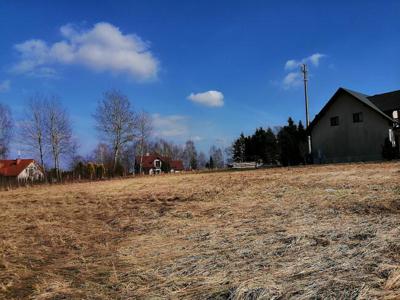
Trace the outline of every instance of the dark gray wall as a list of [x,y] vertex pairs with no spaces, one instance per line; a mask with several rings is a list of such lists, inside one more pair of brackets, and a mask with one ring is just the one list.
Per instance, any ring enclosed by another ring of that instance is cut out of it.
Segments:
[[[391,127],[388,120],[375,111],[358,100],[347,94],[341,94],[312,129],[312,141],[314,162],[320,162],[324,163],[337,162],[366,161],[382,159],[381,151],[385,138],[388,137],[388,131]],[[353,123],[353,113],[363,112],[363,122],[359,123]],[[339,116],[339,126],[330,126],[330,117]]]

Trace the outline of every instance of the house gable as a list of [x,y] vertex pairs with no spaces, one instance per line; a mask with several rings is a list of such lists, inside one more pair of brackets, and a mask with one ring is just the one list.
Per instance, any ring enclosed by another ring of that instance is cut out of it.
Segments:
[[17,159],[15,160],[0,160],[0,176],[3,177],[22,179],[26,179],[30,178],[37,179],[44,176],[44,172],[43,172],[41,167],[32,159]]
[[393,120],[381,111],[361,94],[343,89],[339,89],[315,119],[310,127],[312,139],[312,145],[314,161],[319,162],[336,162],[359,161],[377,160],[381,159],[382,146],[386,137],[388,136],[388,131],[392,126]]
[[391,117],[386,114],[381,110],[372,102],[368,99],[368,96],[358,92],[353,91],[349,89],[341,88],[339,88],[331,98],[321,110],[315,117],[311,123],[308,129],[310,131],[312,131],[312,129],[319,121],[325,114],[338,98],[345,94],[349,95],[382,117],[392,122],[393,120]]

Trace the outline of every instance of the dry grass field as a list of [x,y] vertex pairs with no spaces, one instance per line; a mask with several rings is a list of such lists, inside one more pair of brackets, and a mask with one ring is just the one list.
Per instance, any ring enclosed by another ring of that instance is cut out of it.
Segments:
[[122,180],[29,188],[0,192],[0,298],[9,299],[290,299],[400,299],[400,163],[358,164],[256,170],[252,171],[170,175]]

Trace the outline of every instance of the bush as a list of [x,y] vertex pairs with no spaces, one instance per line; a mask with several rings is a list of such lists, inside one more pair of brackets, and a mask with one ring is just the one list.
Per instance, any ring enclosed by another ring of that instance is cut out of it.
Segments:
[[80,161],[80,162],[77,163],[74,169],[74,177],[80,179],[86,178],[85,177],[85,168],[86,170],[84,163]]
[[386,138],[382,147],[382,156],[385,160],[389,160],[398,159],[399,157],[399,146],[397,141],[395,148],[389,140],[389,138]]
[[86,166],[86,170],[87,178],[92,180],[94,178],[96,171],[95,165],[93,163],[89,162]]
[[106,170],[103,164],[97,164],[96,167],[96,175],[97,179],[103,179],[105,177],[106,171]]
[[171,170],[170,163],[167,161],[163,161],[161,167],[162,172],[165,173],[169,173]]
[[124,176],[125,172],[125,170],[123,166],[120,162],[116,162],[118,163],[116,164],[115,169],[114,176]]

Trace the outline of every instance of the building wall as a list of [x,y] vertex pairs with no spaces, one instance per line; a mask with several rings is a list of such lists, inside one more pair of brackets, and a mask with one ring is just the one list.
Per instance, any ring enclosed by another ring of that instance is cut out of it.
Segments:
[[[42,180],[44,176],[43,172],[40,169],[35,163],[32,163],[19,174],[17,178],[19,181],[23,181],[27,180],[34,181]],[[29,170],[32,169],[32,171]]]
[[[313,154],[314,162],[328,163],[333,162],[344,162],[359,161],[382,160],[382,146],[386,137],[388,137],[388,131],[391,126],[390,122],[372,109],[361,102],[346,94],[342,94],[330,107],[313,128],[311,134],[312,138]],[[353,123],[353,113],[363,112],[363,122],[357,123]],[[330,121],[330,117],[339,116],[339,126],[331,126]]]

